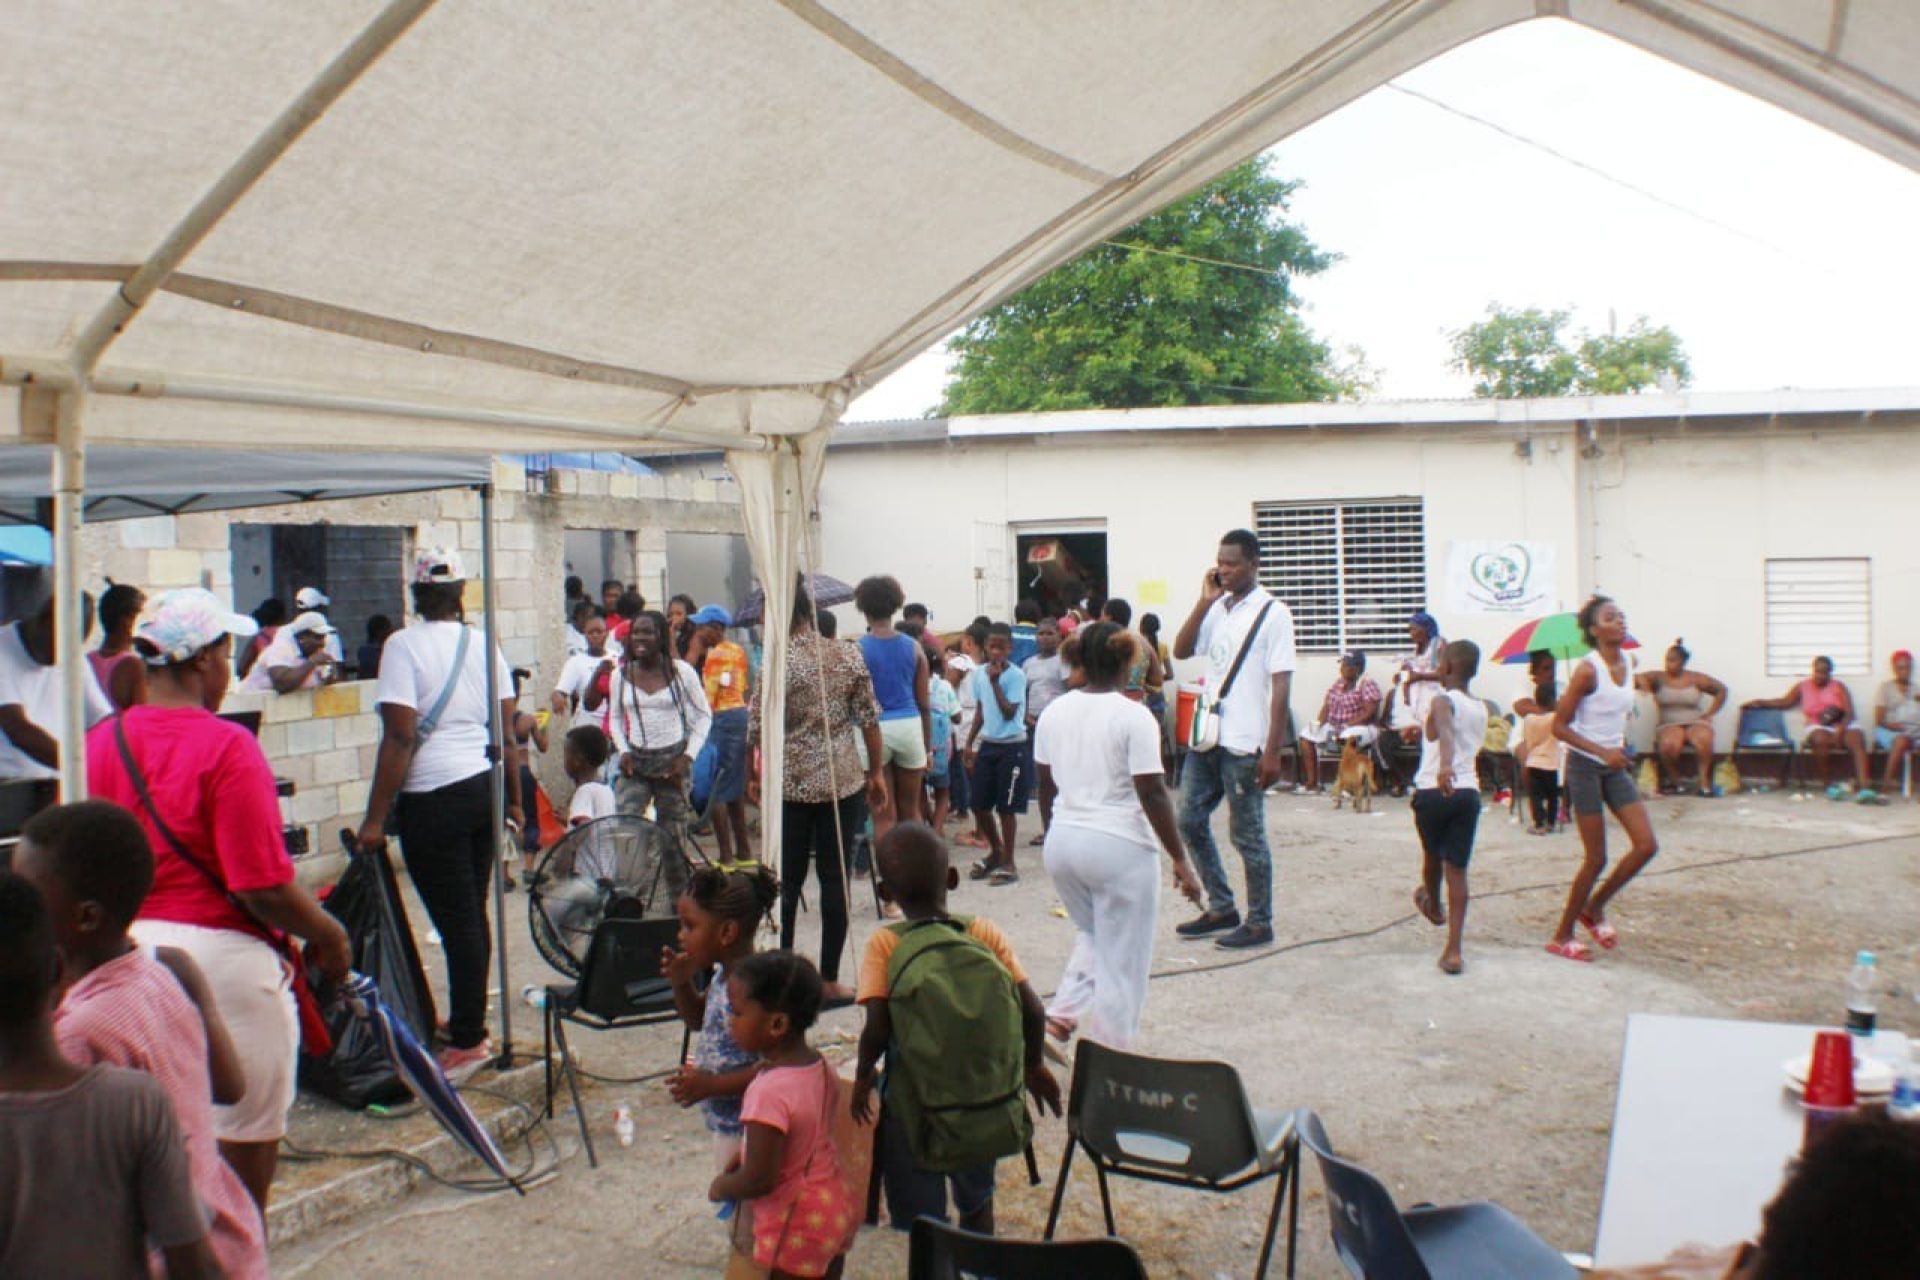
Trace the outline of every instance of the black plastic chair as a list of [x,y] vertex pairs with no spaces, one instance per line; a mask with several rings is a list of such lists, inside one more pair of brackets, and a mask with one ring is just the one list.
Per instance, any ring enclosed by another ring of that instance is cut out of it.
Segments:
[[1147,1280],[1147,1272],[1133,1247],[1114,1238],[1056,1242],[1017,1241],[975,1234],[924,1216],[912,1223],[908,1280]]
[[[1067,1114],[1068,1138],[1044,1236],[1050,1240],[1056,1227],[1075,1151],[1082,1148],[1095,1166],[1108,1235],[1117,1235],[1108,1184],[1108,1174],[1221,1193],[1235,1191],[1270,1177],[1278,1180],[1255,1277],[1266,1275],[1281,1209],[1290,1187],[1297,1189],[1299,1150],[1291,1112],[1258,1110],[1250,1105],[1237,1071],[1226,1063],[1150,1058],[1082,1040],[1077,1047]],[[1297,1192],[1290,1209],[1286,1275],[1293,1275],[1298,1208]]]
[[1401,1213],[1385,1186],[1366,1169],[1335,1154],[1317,1114],[1305,1109],[1296,1114],[1295,1131],[1317,1160],[1324,1180],[1333,1243],[1348,1272],[1362,1280],[1545,1280],[1577,1276],[1576,1268],[1502,1206],[1484,1201],[1447,1206],[1419,1205]]
[[560,1071],[571,1094],[591,1168],[598,1164],[579,1090],[576,1066],[564,1028],[568,1022],[594,1030],[614,1030],[674,1020],[678,1017],[670,984],[659,966],[663,948],[672,947],[678,938],[678,920],[670,918],[612,918],[603,920],[592,934],[578,984],[549,984],[544,993],[546,1116],[552,1118],[555,1089],[553,1050],[558,1046]]

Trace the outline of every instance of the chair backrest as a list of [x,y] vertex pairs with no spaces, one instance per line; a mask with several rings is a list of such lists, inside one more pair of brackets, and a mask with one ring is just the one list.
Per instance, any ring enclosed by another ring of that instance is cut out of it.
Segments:
[[1064,1280],[1146,1280],[1147,1272],[1137,1254],[1126,1242],[1113,1238],[1050,1242],[1019,1241],[974,1234],[923,1216],[911,1224],[909,1280]]
[[1418,1253],[1388,1190],[1376,1177],[1358,1165],[1336,1155],[1317,1114],[1305,1108],[1295,1114],[1296,1132],[1318,1162],[1325,1187],[1332,1236],[1336,1250],[1350,1272],[1367,1280],[1429,1280],[1430,1274]]
[[1744,748],[1784,748],[1793,746],[1793,739],[1789,734],[1784,711],[1778,708],[1745,708],[1740,713],[1736,733],[1736,744]]
[[1083,1039],[1077,1047],[1067,1120],[1070,1131],[1109,1166],[1133,1167],[1205,1183],[1222,1182],[1254,1165],[1260,1154],[1256,1127],[1241,1080],[1234,1068],[1225,1063],[1151,1058],[1114,1049]]
[[660,966],[661,951],[677,941],[678,920],[652,918],[611,918],[602,920],[593,933],[584,960],[578,992],[581,1012],[609,1020],[658,1012],[661,990],[667,985]]

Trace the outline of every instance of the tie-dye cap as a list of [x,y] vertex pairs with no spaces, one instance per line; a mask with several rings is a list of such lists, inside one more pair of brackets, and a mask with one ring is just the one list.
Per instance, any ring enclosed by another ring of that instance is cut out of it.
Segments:
[[411,581],[415,584],[448,583],[464,581],[466,576],[464,569],[456,553],[450,549],[431,547],[423,547],[416,552]]
[[227,634],[250,638],[260,630],[254,618],[233,612],[209,591],[199,587],[168,591],[150,602],[135,631],[136,646],[145,662],[156,667],[186,661]]

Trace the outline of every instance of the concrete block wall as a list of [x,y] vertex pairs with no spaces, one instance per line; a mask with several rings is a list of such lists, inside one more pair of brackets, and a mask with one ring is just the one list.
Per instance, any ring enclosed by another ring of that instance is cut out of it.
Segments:
[[[529,493],[528,476],[517,466],[495,462],[495,603],[501,647],[511,665],[532,669],[529,704],[542,707],[565,658],[562,595],[565,529],[631,530],[635,561],[624,571],[653,605],[668,596],[666,533],[740,533],[738,495],[707,480],[565,471],[550,473]],[[198,585],[233,603],[231,524],[321,524],[350,528],[399,527],[404,531],[402,554],[390,570],[401,581],[419,545],[456,548],[470,574],[467,614],[477,624],[482,612],[480,495],[470,488],[114,522],[86,527],[82,551],[84,586],[97,593],[108,579],[137,585],[149,593]],[[278,773],[295,781],[296,795],[282,803],[288,822],[308,828],[310,856],[302,878],[325,879],[337,869],[337,827],[358,825],[364,811],[379,728],[369,681],[290,695],[230,693],[225,710],[261,710],[263,747]],[[557,804],[569,797],[556,750],[534,767]],[[362,637],[343,635],[349,653]]]

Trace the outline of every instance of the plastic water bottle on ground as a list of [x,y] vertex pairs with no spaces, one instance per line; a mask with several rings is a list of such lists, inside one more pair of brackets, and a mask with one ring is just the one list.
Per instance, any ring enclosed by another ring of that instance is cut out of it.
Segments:
[[1846,1028],[1853,1038],[1855,1061],[1860,1060],[1870,1046],[1876,1029],[1878,976],[1876,956],[1873,952],[1862,950],[1857,953],[1855,964],[1848,977],[1846,987]]
[[622,1147],[632,1147],[635,1137],[635,1125],[631,1109],[627,1104],[621,1104],[615,1108],[615,1132]]
[[544,1009],[546,1002],[546,993],[543,987],[536,984],[528,984],[522,987],[521,996],[524,1004],[533,1009]]

